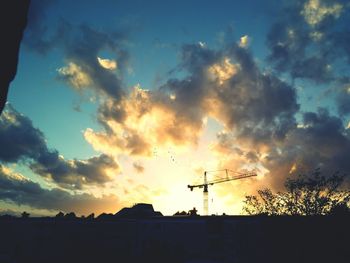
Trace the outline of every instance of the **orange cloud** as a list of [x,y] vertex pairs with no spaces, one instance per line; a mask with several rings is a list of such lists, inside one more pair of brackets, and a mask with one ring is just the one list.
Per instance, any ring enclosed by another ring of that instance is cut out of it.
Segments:
[[[87,129],[84,134],[86,140],[97,150],[107,153],[116,155],[121,154],[145,156],[150,156],[153,147],[170,147],[181,148],[182,146],[195,145],[201,131],[202,125],[193,122],[177,112],[176,103],[176,99],[162,97],[161,101],[157,94],[136,86],[130,94],[119,102],[108,100],[104,105],[104,113],[100,115],[100,120],[108,129],[102,132],[96,132],[91,129]],[[121,113],[117,116],[112,114],[117,112]]]

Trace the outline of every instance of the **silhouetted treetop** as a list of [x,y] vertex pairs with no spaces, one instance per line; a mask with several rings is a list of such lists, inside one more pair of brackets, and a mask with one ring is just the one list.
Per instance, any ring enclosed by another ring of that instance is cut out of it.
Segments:
[[314,215],[341,214],[347,213],[350,214],[348,205],[350,200],[350,191],[342,187],[344,181],[345,175],[340,175],[338,172],[329,177],[322,176],[320,170],[316,170],[308,175],[300,175],[295,178],[287,178],[285,184],[286,191],[274,193],[269,188],[258,190],[258,196],[251,195],[246,197],[243,211],[249,215],[263,214],[272,215]]
[[30,214],[25,211],[21,214],[22,219],[23,218],[29,218]]
[[56,214],[55,218],[63,218],[64,217],[64,213],[62,212],[58,212],[60,213]]

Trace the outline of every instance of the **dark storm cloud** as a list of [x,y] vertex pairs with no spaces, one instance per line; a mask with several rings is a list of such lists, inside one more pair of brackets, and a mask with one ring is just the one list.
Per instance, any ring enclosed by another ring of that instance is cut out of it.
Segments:
[[49,151],[47,150],[44,134],[38,129],[34,127],[31,120],[27,117],[19,113],[9,104],[7,104],[7,109],[3,113],[3,114],[0,118],[0,161],[7,162],[15,162],[29,158],[32,159],[36,159],[40,157],[40,153]]
[[320,168],[326,174],[330,175],[336,171],[347,174],[350,170],[350,165],[348,158],[350,151],[350,139],[349,132],[345,129],[341,119],[335,116],[331,116],[326,109],[319,109],[318,113],[308,112],[303,114],[303,122],[301,127],[289,131],[287,138],[284,142],[271,149],[263,164],[275,178],[275,183],[281,183],[283,179],[289,172],[306,173],[316,168]]
[[[161,104],[168,108],[175,113],[178,118],[179,124],[182,122],[189,125],[191,124],[195,127],[201,128],[202,124],[202,119],[205,113],[203,110],[203,101],[206,94],[206,85],[205,80],[201,78],[201,75],[194,75],[186,79],[181,80],[177,79],[172,79],[168,80],[166,84],[162,87],[161,87],[160,91],[155,93],[153,97],[154,102]],[[173,102],[169,97],[169,93],[174,95],[176,98]]]
[[[300,0],[298,1],[288,2],[286,9],[282,11],[280,16],[271,28],[267,38],[267,45],[270,51],[268,59],[273,65],[277,72],[289,74],[293,79],[313,80],[316,84],[325,83],[332,86],[334,91],[336,105],[338,112],[341,116],[347,116],[350,112],[350,92],[348,84],[348,74],[350,67],[349,31],[348,26],[350,22],[350,6],[348,1],[340,0],[333,1],[323,0],[318,1],[310,0]],[[316,159],[309,156],[312,164]],[[299,149],[304,150],[305,147],[301,144]],[[332,166],[331,161],[327,162],[327,166]],[[300,133],[306,130],[297,130]],[[336,159],[332,159],[337,165]],[[341,164],[339,168],[345,168]],[[339,155],[338,160],[343,158]],[[326,117],[321,120],[326,121]],[[337,134],[331,134],[333,137]],[[345,150],[344,154],[348,154]],[[306,155],[302,158],[306,159]]]
[[328,82],[334,80],[341,74],[333,69],[334,63],[344,62],[344,55],[349,57],[349,49],[347,44],[349,39],[348,29],[346,27],[350,21],[350,17],[348,13],[349,4],[345,1],[319,1],[301,0],[288,3],[287,7],[281,13],[280,17],[271,28],[267,38],[267,45],[270,50],[268,58],[278,72],[288,72],[292,78],[308,79],[320,83]]
[[0,119],[0,162],[15,162],[22,161],[29,164],[32,170],[41,176],[48,177],[62,186],[69,188],[81,188],[86,184],[102,184],[111,180],[107,173],[107,169],[112,169],[117,170],[120,168],[113,158],[103,154],[99,156],[90,158],[86,160],[66,160],[55,150],[48,149],[46,143],[44,135],[39,129],[35,128],[29,118],[17,112],[12,106],[8,105]]
[[54,151],[55,152],[47,152],[39,157],[36,162],[30,165],[31,169],[37,174],[51,179],[58,184],[66,188],[82,189],[87,184],[102,184],[111,180],[107,173],[106,169],[115,169],[117,172],[119,168],[114,159],[104,154],[84,160],[66,160],[58,155],[58,152]]
[[0,164],[0,199],[7,202],[13,203],[17,205],[27,205],[34,208],[52,210],[57,210],[67,212],[74,211],[80,213],[92,213],[96,208],[96,204],[99,203],[103,206],[107,204],[109,205],[113,203],[116,204],[117,200],[111,197],[97,198],[88,194],[75,194],[73,195],[66,191],[59,189],[60,188],[46,189],[42,188],[39,184],[31,181],[20,175],[7,170],[2,166]]
[[125,121],[127,116],[126,110],[122,107],[120,107],[120,102],[114,100],[110,100],[109,102],[101,104],[98,109],[98,119],[103,126],[107,129],[110,127],[106,124],[106,120],[114,120],[117,122],[121,123]]
[[[202,113],[201,117],[206,114],[210,114],[205,104],[209,98],[215,98],[220,106],[219,112],[214,115],[228,127],[237,129],[239,135],[260,138],[275,136],[282,137],[295,122],[293,116],[299,107],[296,101],[296,93],[295,89],[271,74],[264,74],[255,63],[253,57],[247,49],[242,48],[235,44],[233,44],[219,51],[210,50],[199,45],[187,46],[183,51],[183,63],[192,74],[189,78],[183,81],[172,81],[168,82],[166,87],[172,92],[174,92],[181,105],[178,109],[186,109],[188,116],[192,107],[197,107]],[[224,84],[208,82],[206,74],[208,69],[214,65],[228,58],[237,68],[237,72],[230,76]]]
[[277,138],[283,138],[286,132],[295,125],[294,115],[298,110],[297,98],[295,89],[272,74],[264,73],[258,68],[249,52],[245,49],[233,46],[230,51],[232,53],[234,61],[240,65],[240,69],[234,77],[228,82],[229,88],[218,91],[218,96],[225,106],[226,111],[226,116],[229,126],[235,127],[238,131],[239,136],[247,137],[254,137],[259,140],[269,139],[273,136]]

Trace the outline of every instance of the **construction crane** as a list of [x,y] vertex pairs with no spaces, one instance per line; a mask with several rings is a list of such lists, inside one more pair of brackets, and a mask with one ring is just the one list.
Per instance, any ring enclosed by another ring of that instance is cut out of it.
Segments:
[[[208,208],[209,210],[208,203],[208,186],[211,186],[215,184],[222,183],[235,180],[242,179],[250,177],[256,176],[258,175],[254,172],[241,173],[227,169],[222,169],[224,170],[207,171],[204,172],[204,180],[202,184],[188,185],[188,187],[192,192],[194,188],[203,188],[203,209],[204,215],[208,215]],[[218,178],[210,181],[207,180],[207,174],[209,173],[213,173],[222,172],[224,171],[226,173],[226,177],[222,178]],[[233,176],[229,176],[229,172],[234,174]]]

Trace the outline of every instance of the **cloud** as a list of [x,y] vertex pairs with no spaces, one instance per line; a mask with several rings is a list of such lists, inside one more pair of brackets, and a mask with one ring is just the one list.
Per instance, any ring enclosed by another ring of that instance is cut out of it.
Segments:
[[[63,49],[68,66],[73,65],[80,70],[77,71],[84,75],[85,79],[89,79],[92,83],[86,80],[85,84],[92,84],[85,86],[91,88],[99,94],[104,94],[118,100],[124,95],[121,73],[127,68],[128,54],[123,47],[126,38],[124,33],[118,32],[103,32],[86,25],[75,27],[65,21],[61,27],[60,31],[64,40],[60,45]],[[115,59],[101,59],[98,54],[103,51],[107,51],[112,53]],[[69,84],[73,84],[73,87],[76,87],[70,78],[66,78]],[[119,73],[110,70],[117,67],[117,62],[118,60],[118,69]]]
[[82,194],[72,194],[59,188],[47,189],[43,188],[37,183],[31,181],[22,175],[14,172],[0,164],[0,199],[4,201],[18,205],[27,205],[33,208],[69,212],[73,211],[79,214],[101,213],[114,207],[115,211],[121,207],[119,200],[114,196],[104,196],[98,198],[86,193]]
[[[348,171],[350,171],[350,166],[347,157],[350,151],[350,134],[340,118],[329,114],[328,110],[321,108],[316,113],[312,112],[305,112],[301,123],[289,130],[283,140],[276,140],[272,138],[262,147],[254,147],[245,141],[238,141],[233,133],[225,132],[219,132],[217,142],[212,145],[212,151],[216,154],[219,161],[219,168],[228,168],[233,170],[240,171],[256,169],[258,174],[258,179],[249,182],[249,187],[245,187],[246,191],[251,191],[255,189],[260,189],[267,186],[276,190],[282,190],[286,177],[298,174],[307,174],[319,167],[325,176],[329,176],[338,171],[342,174],[347,174],[346,180],[350,182]],[[228,190],[226,186],[222,190]]]
[[97,57],[98,61],[103,68],[111,70],[115,70],[117,67],[117,62],[115,60],[107,59],[103,59],[99,57]]
[[[85,138],[95,149],[114,156],[120,154],[150,156],[154,146],[167,147],[171,146],[180,147],[196,145],[205,125],[207,117],[212,117],[229,129],[233,129],[238,137],[261,142],[268,141],[271,137],[282,138],[295,123],[294,114],[298,109],[295,90],[275,76],[261,72],[246,47],[250,39],[245,35],[239,43],[216,50],[211,49],[201,43],[184,45],[181,50],[181,59],[179,68],[188,74],[182,79],[171,78],[159,87],[147,91],[137,86],[129,94],[124,91],[121,75],[110,70],[117,67],[113,62],[118,60],[118,71],[123,69],[128,56],[123,47],[125,35],[111,32],[106,33],[87,26],[74,27],[67,23],[63,23],[59,31],[65,41],[58,44],[64,49],[67,66],[59,70],[60,77],[68,82],[73,87],[81,89],[89,87],[106,96],[99,108],[98,119],[106,130],[97,132],[87,128],[84,134]],[[112,51],[117,55],[115,59],[102,59],[99,54],[104,50]]]
[[[47,10],[53,5],[54,1],[48,0],[33,0],[31,6],[28,25],[24,38],[24,44],[31,50],[44,54],[55,48],[62,50],[64,59],[68,65],[58,68],[58,79],[64,80],[74,88],[90,88],[99,94],[106,94],[118,100],[124,93],[121,75],[128,68],[127,66],[129,55],[124,47],[127,39],[127,29],[122,29],[111,31],[104,31],[98,30],[91,26],[85,24],[81,25],[75,25],[62,19],[51,23],[50,29],[45,24]],[[107,59],[99,57],[101,52],[109,52],[113,58]],[[114,72],[117,66],[118,61],[118,72]]]
[[[135,86],[130,93],[119,100],[110,97],[100,106],[98,120],[105,127],[105,131],[101,132],[95,132],[91,129],[87,129],[84,135],[88,142],[92,144],[95,149],[106,153],[115,155],[120,154],[144,156],[150,156],[154,147],[174,147],[178,148],[196,145],[198,138],[202,131],[205,116],[202,108],[203,98],[205,94],[205,82],[207,78],[202,78],[203,73],[198,72],[194,72],[191,77],[182,80],[176,79],[170,79],[163,85],[157,89],[149,90],[142,89],[140,86]],[[191,57],[186,56],[194,56],[191,52],[192,46],[184,46],[183,51],[183,56],[182,67],[186,67],[187,62],[189,71],[195,71],[194,66],[190,64]],[[219,64],[217,70],[226,70],[226,68],[221,69]],[[200,49],[202,49],[202,45],[196,44]],[[203,66],[198,63],[199,70]],[[211,57],[211,52],[205,52]],[[230,66],[229,61],[224,66]],[[204,74],[208,75],[207,69]],[[212,76],[217,73],[213,72]]]
[[[349,68],[348,61],[343,58],[350,57],[346,43],[348,38],[348,29],[344,26],[348,24],[349,18],[345,11],[348,7],[345,1],[300,0],[289,3],[284,11],[271,28],[267,37],[267,44],[270,50],[268,61],[272,62],[275,69],[278,73],[287,73],[294,79],[311,80],[318,84],[331,83],[337,92],[335,101],[339,112],[343,116],[349,113],[348,107],[349,101],[346,87],[347,77],[342,75],[344,71],[338,67]],[[303,121],[297,125],[290,125],[287,129],[283,140],[272,140],[267,143],[263,153],[259,152],[259,160],[264,167],[269,170],[272,185],[281,186],[285,177],[291,172],[297,173],[304,172],[320,167],[327,172],[332,173],[336,171],[348,172],[350,168],[344,158],[349,154],[349,137],[345,130],[344,124],[340,118],[333,116],[325,109],[321,109],[317,112],[308,112],[302,113]],[[336,22],[342,18],[341,24]]]
[[18,216],[21,214],[17,211],[15,211],[11,209],[0,209],[0,216],[7,215],[14,216]]
[[66,160],[56,152],[47,152],[39,157],[36,162],[30,165],[30,168],[37,174],[52,180],[57,184],[66,188],[81,189],[88,185],[94,184],[101,185],[112,180],[114,176],[113,177],[109,175],[109,171],[115,174],[119,173],[119,167],[115,160],[107,155],[103,154],[99,156],[90,158],[86,160]]
[[109,97],[100,105],[98,119],[106,130],[97,132],[87,128],[84,134],[86,140],[97,150],[115,156],[119,154],[142,156],[150,156],[154,147],[173,147],[178,148],[192,146],[196,146],[206,124],[206,120],[209,116],[222,124],[229,130],[234,130],[238,138],[262,143],[269,140],[273,137],[281,139],[285,136],[286,132],[295,125],[294,115],[299,108],[296,99],[296,93],[295,89],[271,74],[261,73],[248,50],[235,44],[216,50],[197,44],[183,46],[179,67],[189,74],[182,79],[170,78],[161,86],[152,90],[146,90],[137,85],[130,93],[119,100]]
[[102,184],[113,179],[107,174],[111,171],[118,174],[119,166],[113,158],[104,154],[84,160],[67,160],[56,151],[48,149],[46,143],[44,134],[39,129],[35,128],[29,118],[17,112],[12,106],[8,104],[6,109],[0,118],[0,142],[2,147],[0,149],[0,162],[6,163],[22,161],[28,164],[31,169],[36,173],[52,180],[63,187],[80,189],[89,184]]
[[245,35],[241,37],[239,42],[239,46],[243,48],[249,47],[248,46],[250,42],[250,37],[249,39],[248,35]]
[[0,160],[4,162],[15,162],[29,158],[31,159],[35,159],[39,158],[41,152],[45,152],[48,151],[45,140],[44,134],[38,129],[34,127],[31,120],[27,117],[19,113],[8,103],[5,110],[0,118]]
[[343,10],[343,5],[339,4],[340,3],[335,3],[332,5],[324,5],[322,0],[309,0],[304,4],[303,9],[301,13],[308,24],[312,26],[315,26],[320,23],[329,16],[333,16],[334,18],[338,18]]
[[[182,114],[177,104],[177,100],[172,100],[169,95],[162,93],[148,91],[136,86],[131,93],[120,101],[107,100],[107,102],[100,107],[99,121],[106,127],[105,131],[99,132],[95,132],[91,129],[87,129],[84,134],[87,141],[97,150],[114,155],[122,154],[140,156],[151,156],[152,150],[155,146],[164,147],[174,146],[181,147],[195,144],[203,122],[194,122],[191,113]],[[185,113],[185,109],[182,109],[183,113]]]
[[[205,82],[207,78],[202,78],[203,74],[195,72],[191,77],[182,80],[176,79],[170,79],[163,85],[157,89],[149,90],[142,89],[140,86],[135,86],[130,93],[117,100],[112,97],[108,97],[104,103],[100,105],[98,118],[99,122],[105,127],[105,131],[99,132],[95,132],[88,128],[84,134],[87,141],[92,144],[95,149],[106,153],[115,155],[120,154],[144,156],[151,156],[152,150],[155,146],[160,147],[178,147],[192,146],[196,145],[198,138],[202,131],[205,116],[202,108],[203,96],[205,93]],[[185,46],[183,50],[183,57],[182,66],[186,67],[185,63],[192,67],[188,61],[192,58],[186,56],[194,56],[189,52],[193,47]],[[206,53],[211,56],[211,51]],[[207,69],[204,74],[208,75]],[[198,43],[198,47],[203,48]],[[198,62],[198,67],[202,66]],[[227,66],[228,62],[223,65]]]
[[[292,1],[287,5],[279,19],[274,23],[269,32],[267,38],[267,44],[270,51],[268,58],[278,72],[286,72],[294,79],[300,79],[311,80],[317,83],[325,83],[334,81],[338,78],[343,77],[337,68],[340,64],[344,64],[344,55],[349,58],[350,53],[348,47],[348,30],[345,25],[349,23],[349,17],[345,11],[348,7],[345,1],[308,0]],[[342,18],[342,23],[336,23]]]
[[[270,53],[267,60],[272,63],[277,73],[287,73],[293,80],[298,79],[305,81],[312,81],[316,84],[324,84],[331,85],[333,90],[335,90],[335,98],[334,102],[339,114],[343,117],[347,116],[350,111],[350,97],[347,91],[347,87],[349,80],[347,73],[350,68],[349,30],[347,26],[350,22],[350,18],[348,10],[350,6],[347,1],[339,0],[335,1],[319,0],[302,0],[289,3],[283,11],[281,15],[272,26],[267,37],[267,43]],[[305,85],[309,89],[318,89],[319,85]]]
[[350,114],[350,85],[348,81],[347,79],[345,84],[340,84],[343,86],[337,91],[336,100],[337,106],[339,114],[342,116],[344,116]]
[[286,132],[294,123],[294,114],[298,111],[299,107],[296,101],[296,93],[295,89],[271,74],[261,72],[255,63],[249,51],[234,44],[229,49],[222,51],[224,57],[229,56],[236,66],[236,71],[226,83],[222,87],[214,86],[210,83],[204,99],[205,109],[208,115],[217,120],[224,125],[226,129],[235,131],[236,136],[240,138],[254,138],[260,141],[268,140],[273,136],[282,138]]
[[82,88],[91,86],[93,82],[91,78],[90,79],[90,75],[83,71],[81,67],[76,64],[75,65],[72,61],[66,66],[58,69],[59,77],[59,78],[64,80],[68,82],[71,86],[77,89],[81,89]]
[[262,160],[262,164],[268,169],[277,182],[279,177],[288,175],[292,168],[297,173],[305,173],[316,168],[320,168],[326,174],[331,174],[337,171],[344,173],[350,172],[350,166],[347,157],[350,151],[350,137],[345,128],[341,119],[330,115],[326,109],[321,108],[317,113],[311,112],[307,112],[303,114],[303,122],[297,128],[290,130],[285,141],[273,148],[271,148],[267,156]]
[[49,29],[46,22],[42,22],[47,19],[47,10],[51,8],[54,5],[55,1],[51,0],[31,0],[28,17],[28,21],[26,29],[24,34],[23,43],[25,46],[42,54],[46,54],[54,46],[58,36],[56,35],[53,36],[48,33]]
[[[294,122],[294,113],[298,111],[299,107],[296,101],[296,93],[295,89],[271,74],[263,73],[257,66],[248,50],[240,47],[235,43],[227,47],[217,51],[195,45],[184,47],[182,66],[192,74],[184,81],[172,80],[162,87],[162,90],[167,90],[176,97],[180,109],[187,109],[183,113],[184,117],[193,111],[198,118],[191,118],[193,122],[199,121],[208,116],[214,118],[230,130],[234,130],[239,137],[249,137],[263,138],[262,133],[267,132],[269,136],[283,137],[283,135]],[[212,72],[219,72],[218,76],[225,76],[218,81],[213,81]]]
[[239,65],[234,65],[231,63],[229,58],[224,58],[224,59],[221,63],[217,63],[209,67],[208,71],[213,80],[217,80],[221,86],[226,81],[233,77],[238,71],[239,69]]
[[145,169],[143,165],[142,164],[138,162],[134,162],[133,164],[133,168],[135,169],[137,173],[143,173]]

